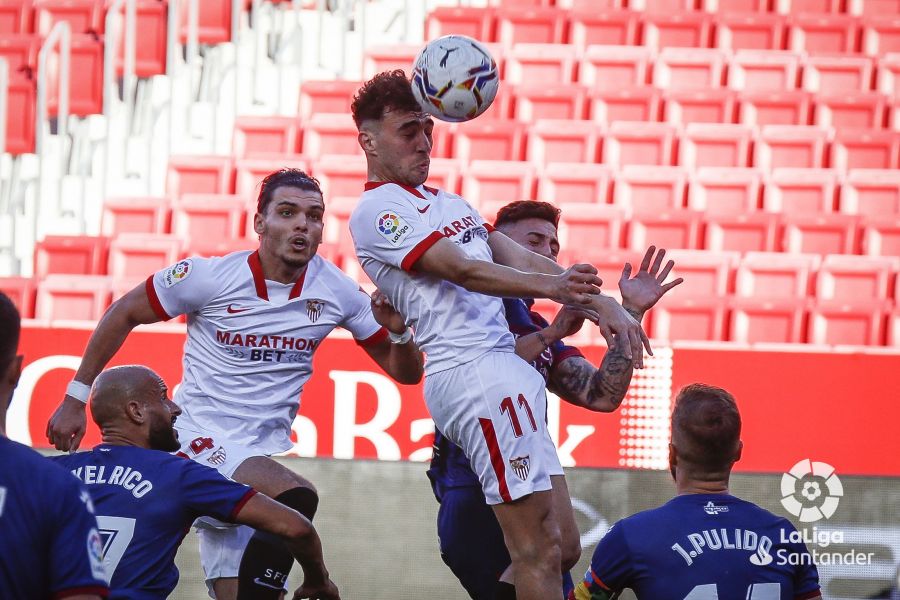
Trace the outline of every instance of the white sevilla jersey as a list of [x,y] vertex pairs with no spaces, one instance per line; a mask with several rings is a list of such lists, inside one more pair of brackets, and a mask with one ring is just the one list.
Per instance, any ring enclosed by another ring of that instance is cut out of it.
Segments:
[[183,380],[173,400],[183,409],[184,416],[203,430],[226,433],[231,440],[270,454],[290,449],[291,424],[298,410],[301,391],[311,374],[314,349],[336,326],[347,328],[361,345],[383,340],[388,334],[373,318],[369,296],[333,264],[315,255],[296,284],[284,284],[264,279],[258,253],[243,251],[222,257],[186,259],[147,278],[146,290],[157,315],[166,320],[180,314],[187,314],[187,337],[184,349]]
[[515,342],[506,322],[501,299],[469,291],[448,281],[412,271],[413,265],[432,245],[443,237],[453,241],[470,258],[492,262],[492,255],[487,239],[492,227],[460,196],[424,186],[413,188],[394,183],[375,183],[369,182],[349,221],[359,263],[370,278],[415,329],[417,343],[427,356],[426,374],[442,371],[471,361],[491,350],[514,352]]

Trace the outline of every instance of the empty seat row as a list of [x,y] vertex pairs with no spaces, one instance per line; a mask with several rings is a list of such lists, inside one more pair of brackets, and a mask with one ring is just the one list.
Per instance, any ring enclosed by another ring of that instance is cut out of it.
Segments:
[[793,10],[791,15],[723,13],[715,15],[677,10],[665,11],[597,10],[595,5],[575,9],[544,7],[440,7],[429,13],[426,22],[426,38],[430,39],[449,34],[468,35],[485,42],[511,47],[519,43],[571,44],[583,48],[593,44],[641,45],[653,48],[680,47],[737,49],[741,48],[790,49],[798,51],[880,54],[900,50],[900,14],[859,16],[842,14],[811,14]]
[[687,11],[703,11],[711,13],[775,13],[783,15],[802,12],[809,13],[867,15],[895,15],[900,13],[900,7],[895,0],[488,0],[488,6],[512,8],[531,8],[556,7],[563,9],[619,9],[626,8],[637,11],[664,12]]

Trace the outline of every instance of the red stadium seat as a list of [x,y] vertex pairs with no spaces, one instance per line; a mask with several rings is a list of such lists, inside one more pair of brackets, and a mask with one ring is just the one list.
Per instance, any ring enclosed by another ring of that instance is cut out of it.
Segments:
[[847,13],[872,17],[887,17],[896,16],[900,11],[900,7],[898,7],[897,0],[847,0]]
[[793,52],[778,50],[738,50],[734,54],[729,64],[728,77],[728,86],[735,90],[758,91],[777,91],[792,90],[797,87],[801,64],[801,54]]
[[363,77],[367,79],[380,72],[398,69],[403,70],[407,76],[411,75],[412,66],[418,53],[421,48],[419,44],[391,44],[371,46],[366,49],[363,62]]
[[345,263],[356,263],[353,241],[349,228],[349,219],[359,200],[358,195],[354,197],[330,197],[325,214],[325,224],[323,236],[324,241],[334,245],[341,266],[346,267]]
[[[135,48],[135,72],[138,77],[147,78],[157,75],[162,75],[166,73],[167,56],[167,18],[168,4],[157,0],[136,0],[136,29],[139,33],[139,38]],[[124,67],[124,35],[120,35],[117,44],[117,73],[122,75]],[[125,6],[119,12],[119,18],[120,27],[124,27]]]
[[99,320],[110,303],[110,277],[96,275],[49,275],[38,284],[35,318],[42,319],[65,320]]
[[456,159],[440,158],[431,158],[430,165],[429,174],[427,182],[429,186],[444,190],[450,193],[458,193],[461,174],[463,167],[462,162]]
[[883,170],[855,169],[850,171],[841,190],[840,201],[840,212],[847,214],[857,214],[870,216],[887,215],[900,216],[900,171],[893,169]]
[[889,303],[880,300],[860,301],[838,301],[819,300],[812,308],[810,313],[809,342],[817,344],[850,345],[867,345],[876,346],[885,344],[885,316],[889,309]]
[[514,103],[514,118],[527,124],[537,119],[583,119],[585,115],[585,88],[578,84],[546,84],[532,83],[532,84],[516,86],[513,91]]
[[637,44],[638,40],[639,24],[638,13],[625,10],[597,10],[596,6],[588,3],[584,8],[573,10],[570,14],[570,25],[569,42],[581,49],[588,49],[592,45],[612,45],[629,46]]
[[860,221],[862,236],[862,253],[871,256],[900,256],[900,217],[892,216],[872,216],[862,217]]
[[[80,34],[71,36],[70,69],[72,73],[79,73],[77,77],[70,77],[70,87],[69,110],[70,115],[86,116],[103,112],[103,42],[99,40],[92,34]],[[56,116],[58,109],[58,80],[55,73],[51,75],[51,82],[48,92],[48,113],[52,116]],[[54,63],[51,71],[57,68],[58,63]]]
[[853,169],[894,169],[900,167],[900,132],[885,130],[858,130],[838,129],[835,133],[834,140],[831,147],[831,166],[843,173]]
[[713,21],[711,16],[700,12],[684,12],[680,13],[646,13],[642,14],[643,32],[643,44],[648,47],[656,49],[668,47],[680,47],[707,48],[711,46]]
[[900,53],[890,53],[880,58],[878,64],[878,69],[876,89],[887,96],[895,98],[900,96]]
[[724,341],[725,334],[727,306],[724,300],[715,296],[681,297],[675,295],[654,308],[649,334],[652,339],[671,341],[694,340],[701,341]]
[[[583,203],[561,205],[561,217],[558,235],[562,249],[559,258],[561,264],[572,264],[576,262],[586,262],[595,263],[602,259],[609,250],[619,248],[622,238],[622,232],[625,214],[620,208],[612,206]],[[608,280],[606,286],[611,287]]]
[[122,234],[110,243],[108,272],[114,279],[129,278],[145,278],[157,271],[176,262],[181,255],[184,241],[176,236],[144,235],[137,234]]
[[835,214],[821,214],[817,215],[785,215],[784,226],[784,240],[783,247],[786,252],[799,253],[840,254],[852,254],[856,252],[857,246],[857,218],[851,215]]
[[0,35],[24,33],[30,33],[33,29],[33,13],[31,0],[0,0]]
[[564,264],[573,264],[579,262],[588,262],[598,269],[598,275],[603,281],[602,288],[605,293],[618,294],[617,284],[621,276],[625,264],[630,263],[635,271],[641,263],[644,252],[640,252],[615,248],[604,248],[594,249],[582,246],[568,251],[563,251],[566,260],[560,261]]
[[595,45],[587,48],[580,62],[578,80],[581,84],[594,89],[614,90],[631,87],[640,87],[648,83],[648,76],[652,53],[650,49],[638,46],[617,46]]
[[604,142],[603,163],[619,167],[629,164],[672,165],[675,130],[671,125],[663,123],[647,123],[620,121],[616,121],[611,124]]
[[[240,237],[235,238],[223,239],[213,239],[205,238],[199,239],[195,238],[189,241],[184,249],[182,257],[190,257],[194,256],[209,257],[224,256],[231,253],[241,251],[256,250],[259,246],[259,239]],[[325,258],[330,259],[326,243],[321,245],[317,253]],[[115,287],[114,289],[114,300],[115,298]]]
[[697,0],[628,0],[628,7],[634,10],[639,10],[652,13],[676,13],[686,11],[692,11],[696,9]]
[[168,232],[168,228],[170,208],[168,198],[162,197],[121,197],[119,198],[107,198],[103,204],[103,211],[101,223],[101,233],[106,236],[115,236],[126,233],[161,234]]
[[804,63],[802,83],[803,89],[813,92],[820,92],[827,93],[852,91],[865,92],[872,90],[874,67],[874,61],[871,57],[840,55],[818,55],[807,57]]
[[765,13],[769,11],[770,0],[702,0],[701,5],[703,10],[710,13],[720,13],[724,14],[733,13],[751,13],[756,12],[761,13]]
[[344,113],[349,112],[353,97],[362,84],[362,81],[346,80],[308,80],[301,83],[299,99],[299,116],[303,122],[308,121],[314,114],[323,113]]
[[816,288],[816,297],[825,300],[837,300],[851,302],[858,300],[883,300],[891,296],[893,279],[900,268],[900,260],[896,257],[877,257],[842,255],[828,255],[823,261],[817,277]]
[[592,163],[597,161],[600,140],[602,133],[600,125],[592,121],[568,120],[550,120],[540,119],[530,126],[527,147],[527,159],[538,166],[559,162],[569,163],[576,162]]
[[36,285],[36,280],[26,277],[0,277],[0,291],[9,297],[18,310],[22,319],[29,319],[34,317]]
[[668,249],[696,249],[700,247],[699,241],[700,237],[701,222],[699,213],[686,209],[681,210],[657,211],[633,214],[629,223],[626,247],[636,251],[644,250],[651,245]]
[[298,138],[299,123],[295,117],[265,116],[244,116],[235,118],[232,152],[237,157],[242,158],[258,153],[276,153],[289,154],[297,152],[299,147]]
[[555,162],[547,166],[541,171],[537,194],[537,199],[557,204],[579,202],[586,202],[602,204],[607,203],[612,174],[609,168],[604,165],[594,164],[570,163]]
[[704,246],[707,250],[748,252],[753,251],[775,251],[779,226],[778,216],[764,213],[736,214],[732,215],[707,213],[704,218],[705,226],[705,235]]
[[752,137],[752,130],[746,126],[733,124],[690,123],[686,126],[680,139],[677,163],[692,170],[702,167],[747,167],[750,163],[750,148]]
[[812,111],[812,97],[810,93],[799,91],[767,92],[762,91],[755,92],[744,92],[739,95],[739,116],[738,121],[744,124],[756,126],[777,125],[797,125],[804,126],[809,124]]
[[672,274],[672,278],[682,277],[685,281],[678,286],[678,294],[684,297],[725,297],[731,292],[733,274],[740,257],[738,252],[713,252],[702,250],[687,250],[675,249],[667,252],[665,260],[673,260],[675,264]]
[[[630,209],[642,215],[656,211],[665,212],[684,208],[685,204],[684,196],[687,184],[687,173],[683,168],[660,166],[653,167],[630,165],[620,170],[616,175],[613,203],[627,210]],[[649,243],[656,243],[652,239]]]
[[778,15],[762,13],[758,13],[722,11],[716,18],[716,47],[725,50],[752,49],[764,49],[779,50],[785,47],[785,20]]
[[806,298],[812,290],[812,277],[821,262],[819,256],[812,254],[787,254],[772,252],[748,252],[741,260],[736,272],[735,291],[737,296],[761,299],[799,299]]
[[347,155],[362,155],[362,150],[358,142],[358,132],[351,116],[348,111],[347,113],[315,113],[304,126],[302,146],[302,153],[312,159],[316,159],[326,154]]
[[453,156],[465,163],[475,160],[506,160],[517,161],[524,159],[524,151],[525,139],[528,129],[527,125],[513,121],[487,120],[477,119],[469,122],[457,124],[455,128]]
[[769,212],[789,214],[803,214],[812,215],[822,213],[831,213],[835,211],[836,194],[838,187],[838,176],[835,171],[828,169],[775,169],[766,181],[763,199],[763,209]]
[[802,343],[804,339],[804,326],[806,302],[799,302],[794,299],[766,299],[733,297],[727,302],[731,310],[729,340],[744,343]]
[[31,34],[1,34],[0,39],[0,57],[6,60],[7,66],[10,73],[18,72],[36,75],[38,54],[42,43],[42,37]]
[[171,233],[192,244],[204,240],[218,241],[243,237],[244,231],[246,199],[242,196],[209,194],[184,194],[181,199],[173,203]]
[[310,169],[309,162],[302,156],[294,154],[271,154],[265,155],[259,153],[253,158],[244,158],[236,160],[234,164],[235,176],[234,193],[240,196],[246,201],[255,202],[259,194],[261,182],[265,177],[273,172],[283,168],[299,169],[308,173]]
[[762,128],[756,141],[753,161],[755,166],[766,171],[784,167],[795,168],[820,168],[824,166],[825,160],[825,150],[829,134],[828,130],[816,127],[800,126],[768,125]]
[[491,200],[503,200],[507,202],[534,198],[535,169],[531,164],[524,162],[492,160],[474,160],[470,165],[467,171],[463,173],[462,186],[462,196],[477,207],[480,202]]
[[842,0],[774,0],[774,9],[781,14],[813,13],[828,14],[842,13],[843,4]]
[[685,90],[665,92],[663,96],[665,101],[664,116],[666,121],[676,124],[701,123],[733,123],[735,119],[736,92],[725,89],[710,89],[708,90]]
[[538,82],[549,84],[557,83],[565,84],[574,82],[577,59],[575,46],[560,44],[541,44],[519,43],[506,55],[504,81],[513,84],[534,84]]
[[627,122],[648,121],[658,121],[660,114],[661,95],[659,91],[647,86],[648,87],[625,88],[614,90],[593,90],[589,92],[590,107],[589,111],[591,120],[606,125],[619,121]]
[[894,311],[888,316],[888,322],[887,345],[893,347],[900,347],[900,307],[895,307]]
[[829,126],[837,128],[873,128],[877,129],[883,127],[886,108],[886,99],[878,92],[858,93],[839,92],[832,94],[820,94],[816,96],[814,123],[820,126]]
[[823,53],[854,53],[858,51],[858,44],[860,24],[858,18],[849,15],[833,14],[793,14],[789,19],[788,48],[796,52]]
[[486,42],[492,42],[496,40],[495,33],[495,22],[494,9],[463,6],[455,7],[442,6],[436,8],[429,13],[426,19],[426,39],[432,39],[451,34],[462,34]]
[[566,26],[566,12],[555,8],[500,8],[496,10],[497,24],[497,34],[496,41],[508,48],[512,48],[514,44],[523,43],[537,43],[560,44],[564,42]]
[[36,84],[33,79],[21,73],[10,73],[10,78],[7,96],[6,135],[6,151],[13,155],[31,153],[35,151],[36,88]]
[[755,169],[745,168],[707,168],[700,168],[691,179],[688,196],[688,208],[709,214],[737,215],[756,212],[759,208],[762,174]]
[[[232,9],[232,0],[204,0],[198,3],[198,39],[201,44],[213,45],[231,41]],[[187,39],[188,7],[189,2],[180,2],[181,42],[185,43]]]
[[726,61],[725,54],[718,49],[706,48],[663,48],[655,60],[653,70],[653,84],[659,88],[668,90],[691,89],[706,89],[720,87],[723,83]]
[[172,156],[169,160],[166,185],[168,195],[173,198],[178,198],[185,193],[211,193],[224,194],[231,193],[233,185],[233,162],[229,157],[217,156]]
[[35,244],[34,268],[35,276],[42,277],[48,274],[68,274],[101,275],[105,274],[106,257],[110,239],[103,237],[79,236],[48,236]]
[[862,50],[866,55],[877,56],[893,52],[900,52],[900,16],[894,15],[889,17],[885,16],[876,16],[864,18]]
[[92,33],[103,33],[103,0],[33,0],[34,13],[34,31],[40,35],[47,36],[57,22],[64,21],[68,23],[73,34]]
[[[358,197],[364,191],[364,185],[367,180],[367,168],[365,158],[360,156],[355,157],[337,156],[325,156],[313,165],[313,174],[320,182],[325,199],[336,197]],[[326,210],[329,208],[326,199]]]

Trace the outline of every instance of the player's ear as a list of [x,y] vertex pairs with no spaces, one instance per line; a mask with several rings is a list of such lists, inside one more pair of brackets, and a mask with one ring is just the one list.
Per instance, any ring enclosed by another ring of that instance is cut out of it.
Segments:
[[126,414],[131,421],[137,424],[143,424],[146,419],[146,414],[145,405],[143,402],[136,400],[132,400],[127,403],[125,409]]
[[257,212],[254,216],[254,230],[256,234],[261,235],[264,233],[265,229],[264,217],[261,213]]
[[743,446],[743,442],[739,439],[737,450],[735,454],[734,462],[738,462],[741,459]]
[[377,155],[377,146],[374,136],[370,130],[363,128],[358,132],[358,143],[365,153],[370,154]]
[[23,359],[23,355],[16,355],[10,363],[4,375],[5,382],[13,390],[17,385],[21,375]]

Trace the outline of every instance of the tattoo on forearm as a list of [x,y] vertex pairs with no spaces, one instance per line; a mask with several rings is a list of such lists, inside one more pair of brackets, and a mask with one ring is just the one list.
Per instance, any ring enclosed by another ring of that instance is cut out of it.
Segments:
[[567,360],[560,367],[560,372],[556,380],[558,391],[563,397],[572,399],[583,398],[589,408],[605,404],[616,410],[623,400],[630,384],[633,371],[632,361],[624,356],[617,346],[607,351],[598,370],[585,359]]

